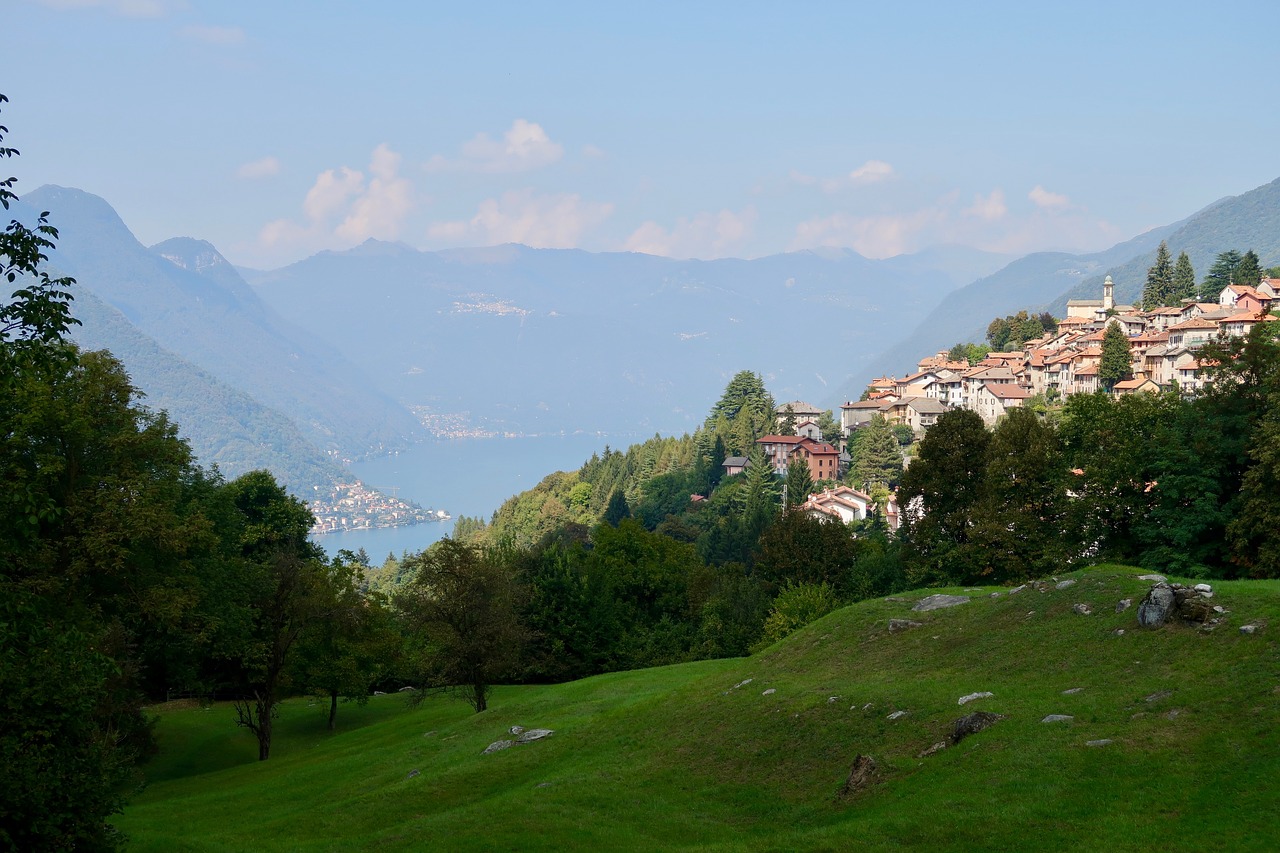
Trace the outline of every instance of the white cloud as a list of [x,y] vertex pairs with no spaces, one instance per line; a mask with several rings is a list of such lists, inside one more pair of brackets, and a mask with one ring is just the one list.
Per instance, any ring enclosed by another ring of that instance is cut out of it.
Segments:
[[436,241],[452,243],[469,242],[486,245],[514,242],[540,248],[565,248],[578,246],[582,235],[608,218],[613,212],[614,204],[585,201],[577,194],[555,194],[537,195],[530,189],[506,192],[499,198],[485,200],[478,207],[476,215],[469,220],[434,223],[428,230],[428,236]]
[[179,30],[179,34],[184,38],[213,45],[231,45],[242,44],[247,40],[244,31],[238,27],[203,25],[188,25]]
[[1071,206],[1070,199],[1064,195],[1048,191],[1038,184],[1028,194],[1028,198],[1039,207],[1046,210],[1064,210]]
[[280,172],[280,162],[275,156],[267,156],[256,160],[244,163],[238,168],[236,173],[239,178],[252,179],[274,176]]
[[975,194],[973,205],[961,211],[964,215],[974,217],[989,222],[1001,219],[1008,212],[1003,191],[997,188],[985,197],[980,194]]
[[182,0],[41,0],[42,5],[59,10],[73,10],[93,8],[101,8],[116,16],[135,18],[162,18],[173,12],[187,8],[187,3]]
[[895,174],[892,166],[886,162],[878,160],[868,160],[866,163],[849,173],[849,181],[854,184],[865,183],[873,183],[885,180]]
[[670,230],[652,221],[646,221],[629,236],[625,243],[625,250],[669,257],[710,259],[724,257],[741,248],[752,233],[758,215],[754,207],[748,207],[739,213],[723,209],[717,213],[702,212],[691,218],[680,218]]
[[947,211],[941,207],[932,207],[904,214],[888,214],[861,216],[839,213],[824,217],[816,217],[796,225],[796,234],[789,248],[793,250],[821,247],[849,247],[868,258],[886,258],[920,249],[934,241],[932,234],[947,218]]
[[823,191],[830,194],[840,192],[851,188],[885,181],[897,174],[891,164],[880,160],[869,160],[860,166],[852,170],[847,174],[834,177],[822,178],[809,175],[794,169],[790,171],[789,176],[793,182],[806,186],[819,185]]
[[339,236],[357,242],[368,238],[393,239],[399,235],[401,223],[412,208],[412,191],[408,180],[397,175],[402,157],[383,143],[374,150],[370,166],[371,178],[365,191],[356,199],[346,217],[334,232]]
[[429,172],[451,171],[470,171],[486,173],[514,173],[530,171],[553,164],[563,157],[563,146],[551,140],[541,125],[522,119],[516,119],[500,140],[495,140],[482,131],[462,146],[460,158],[451,160],[440,155],[433,156],[424,166]]
[[266,248],[288,248],[308,250],[337,246],[348,247],[369,238],[392,240],[399,236],[404,220],[413,208],[413,192],[411,182],[397,173],[402,157],[383,142],[372,152],[368,180],[363,172],[345,166],[320,172],[302,202],[303,224],[287,218],[268,222],[259,232],[259,244]]
[[320,173],[304,200],[303,209],[308,218],[317,222],[324,220],[342,209],[350,198],[360,193],[364,187],[364,174],[344,166],[336,170],[331,169]]

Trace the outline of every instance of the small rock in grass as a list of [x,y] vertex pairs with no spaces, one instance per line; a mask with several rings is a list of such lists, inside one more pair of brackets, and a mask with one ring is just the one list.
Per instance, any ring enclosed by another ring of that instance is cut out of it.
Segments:
[[1011,595],[1019,593],[1025,589],[1027,585],[1020,585],[1009,590],[1009,594]]
[[1165,582],[1168,580],[1165,576],[1157,574],[1146,574],[1138,576],[1139,580],[1158,582]]
[[1144,697],[1144,702],[1148,703],[1152,703],[1160,701],[1172,695],[1172,690],[1162,690]]
[[927,757],[947,748],[948,744],[946,741],[941,741],[936,743],[919,753],[918,757],[921,758]]
[[958,699],[958,705],[963,705],[975,700],[992,697],[994,694],[991,692],[976,692],[963,696]]
[[416,777],[420,774],[420,770],[416,769],[412,769],[407,775],[406,779],[411,779]]
[[1123,612],[1129,608],[1132,604],[1132,599],[1125,598],[1127,599],[1122,599],[1116,604],[1115,611],[1117,613]]
[[877,764],[872,757],[859,754],[855,758],[848,776],[840,792],[840,797],[847,797],[855,794],[874,780]]
[[761,696],[767,696],[776,693],[776,688],[768,688],[762,692]]
[[899,710],[901,711],[896,711],[888,715],[886,719],[892,720],[896,720],[906,715],[907,711]]
[[1081,692],[1085,689],[1082,687],[1075,687],[1062,691],[1062,695],[1073,695]]
[[1194,591],[1202,593],[1212,593],[1212,586],[1208,584],[1204,583],[1194,585]]
[[548,782],[541,782],[534,787],[540,788],[544,788],[551,787],[552,783]]
[[955,606],[967,603],[971,600],[965,596],[941,594],[934,594],[919,600],[912,609],[913,611],[922,612]]
[[1125,629],[1117,629],[1112,633],[1116,636],[1123,636],[1125,633]]
[[1250,635],[1254,634],[1259,630],[1261,626],[1254,624],[1247,624],[1240,627],[1240,633],[1243,634]]
[[524,727],[518,725],[514,725],[510,727],[509,732],[512,735],[519,735],[525,731]]
[[840,697],[838,696],[831,696],[828,700],[828,704],[832,704],[836,702]]
[[874,707],[873,703],[867,703],[863,706],[862,710],[866,711],[868,710],[872,710]]
[[1183,709],[1175,708],[1165,713],[1164,717],[1169,720],[1174,720],[1183,713]]
[[1088,616],[1092,614],[1092,609],[1090,605],[1083,603],[1078,603],[1073,606],[1073,610],[1076,614]]
[[1096,740],[1090,740],[1086,742],[1086,746],[1091,747],[1101,747],[1109,745],[1113,742],[1111,739],[1098,739]]
[[546,729],[530,729],[521,733],[517,739],[517,744],[523,744],[546,738],[554,734],[554,730]]
[[754,678],[747,678],[732,686],[734,687],[730,688],[735,690],[740,688],[752,682]]
[[1001,595],[1000,594],[999,592],[992,592],[989,597],[992,598],[997,598]]
[[1040,722],[1044,723],[1072,722],[1074,718],[1072,715],[1051,714],[1044,717]]
[[950,739],[952,744],[958,744],[966,737],[984,730],[999,721],[1005,719],[1005,715],[984,711],[975,711],[956,720],[953,724],[953,731]]
[[888,626],[890,633],[897,633],[917,627],[920,627],[922,623],[910,620],[902,619],[890,619]]
[[1055,589],[1060,590],[1068,588],[1076,583],[1076,579],[1066,579],[1059,582],[1055,585]]
[[483,752],[485,755],[497,752],[509,748],[515,744],[515,741],[511,740],[499,740],[489,745]]

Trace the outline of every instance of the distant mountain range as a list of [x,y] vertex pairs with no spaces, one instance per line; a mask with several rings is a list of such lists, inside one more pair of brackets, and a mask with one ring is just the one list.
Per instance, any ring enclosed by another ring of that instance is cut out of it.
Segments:
[[533,249],[518,245],[430,252],[373,240],[345,252],[324,252],[279,270],[236,269],[209,243],[183,236],[144,248],[104,200],[79,190],[47,186],[26,195],[12,213],[21,220],[48,209],[61,234],[50,265],[77,278],[78,341],[117,352],[152,406],[169,410],[201,457],[233,476],[250,467],[270,467],[300,491],[341,477],[341,460],[400,448],[427,435],[419,419],[438,419],[455,429],[529,434],[587,431],[636,437],[694,429],[731,376],[742,369],[759,371],[776,397],[834,404],[857,396],[876,372],[902,373],[923,356],[965,340],[980,340],[990,319],[1020,310],[1060,310],[1068,297],[1098,295],[1103,274],[1113,274],[1120,301],[1136,298],[1158,242],[1167,238],[1174,253],[1186,249],[1201,276],[1218,251],[1253,248],[1267,265],[1280,263],[1280,180],[1241,196],[1220,200],[1189,218],[1093,254],[1038,253],[1015,259],[951,245],[877,262],[847,250],[805,251],[751,260],[682,261],[640,254]]

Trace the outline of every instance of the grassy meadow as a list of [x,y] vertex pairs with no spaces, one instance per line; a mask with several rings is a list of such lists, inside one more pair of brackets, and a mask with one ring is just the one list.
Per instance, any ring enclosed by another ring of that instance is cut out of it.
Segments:
[[[411,709],[400,695],[376,696],[364,707],[342,705],[336,733],[325,730],[327,703],[295,698],[282,706],[271,760],[259,764],[252,736],[234,727],[230,707],[158,707],[160,754],[145,768],[148,784],[115,822],[139,851],[346,850],[600,850],[692,848],[714,850],[1275,850],[1280,837],[1280,582],[1216,582],[1214,601],[1230,611],[1211,633],[1177,623],[1150,631],[1137,628],[1135,607],[1149,585],[1135,568],[1103,566],[1063,576],[1077,582],[1063,590],[941,590],[973,597],[966,605],[924,613],[909,610],[930,589],[838,610],[758,655],[600,676],[562,685],[499,687],[483,715],[442,695]],[[947,737],[955,719],[975,709],[1008,715],[991,728],[926,758],[919,753]],[[847,798],[838,794],[857,754],[871,755],[879,765],[874,784]],[[547,739],[482,756],[513,725],[554,729]],[[889,618],[914,619],[921,626],[890,634]],[[958,698],[980,690],[995,694],[960,707]],[[1072,715],[1071,722],[1042,723],[1049,714]],[[1129,611],[1114,612],[1120,598],[1134,600]],[[1238,630],[1250,622],[1264,626],[1251,636]],[[1074,613],[1077,602],[1092,605],[1092,615]]]

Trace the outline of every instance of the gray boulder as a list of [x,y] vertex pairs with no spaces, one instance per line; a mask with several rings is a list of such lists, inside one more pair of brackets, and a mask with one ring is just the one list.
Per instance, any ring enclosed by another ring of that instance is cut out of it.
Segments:
[[968,736],[982,731],[999,721],[1005,719],[1006,715],[983,711],[977,711],[959,718],[954,722],[951,737],[951,744],[958,744]]
[[995,695],[991,692],[982,691],[984,692],[977,692],[966,695],[958,699],[958,705],[963,705],[978,699],[988,698]]
[[1059,582],[1055,585],[1055,589],[1060,590],[1068,588],[1076,583],[1076,579],[1066,579]]
[[1073,605],[1073,611],[1079,615],[1091,615],[1092,609],[1090,605],[1082,603]]
[[515,744],[515,741],[511,740],[500,740],[491,744],[481,753],[487,755],[509,748]]
[[933,594],[922,599],[911,609],[914,611],[923,612],[955,606],[967,603],[971,600],[965,596],[941,594]]
[[920,627],[922,623],[910,620],[893,618],[889,620],[888,628],[891,633],[897,633],[911,629],[911,628]]
[[847,778],[840,792],[840,797],[848,797],[854,795],[873,782],[876,774],[877,764],[872,757],[859,754],[855,758]]
[[1075,718],[1071,715],[1051,714],[1045,717],[1040,721],[1044,723],[1072,722]]
[[1116,604],[1115,611],[1117,613],[1123,612],[1132,606],[1132,599],[1126,598],[1127,599],[1122,599]]
[[1138,606],[1138,621],[1141,627],[1154,628],[1162,626],[1168,619],[1173,612],[1176,605],[1175,591],[1164,581],[1155,583]]
[[1086,742],[1086,746],[1091,747],[1101,747],[1109,745],[1113,742],[1111,739],[1097,739],[1095,740],[1090,740]]
[[529,743],[538,740],[551,736],[555,730],[545,729],[530,729],[521,732],[517,738],[516,743],[521,744]]

